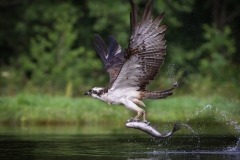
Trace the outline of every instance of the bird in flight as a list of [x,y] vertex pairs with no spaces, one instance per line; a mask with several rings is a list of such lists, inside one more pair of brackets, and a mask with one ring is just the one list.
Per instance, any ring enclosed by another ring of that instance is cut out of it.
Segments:
[[138,117],[143,116],[143,122],[147,122],[145,110],[137,105],[146,106],[142,101],[144,99],[163,99],[173,94],[172,90],[178,86],[176,82],[173,87],[169,89],[161,91],[150,91],[146,89],[147,85],[155,78],[158,73],[160,68],[164,61],[164,55],[166,55],[166,40],[163,40],[165,34],[164,33],[168,26],[166,25],[159,26],[164,16],[164,13],[160,14],[154,21],[152,18],[154,0],[147,2],[140,21],[138,21],[138,17],[137,8],[133,0],[131,0],[132,12],[130,15],[131,33],[129,40],[128,49],[122,49],[115,38],[110,35],[108,36],[110,43],[108,47],[99,35],[95,35],[97,43],[94,43],[94,47],[97,52],[103,61],[105,70],[109,73],[110,77],[109,86],[105,88],[101,87],[95,87],[85,92],[85,95],[90,95],[94,98],[99,99],[109,104],[119,105],[123,105],[128,109],[137,112],[137,115],[128,121],[139,121]]

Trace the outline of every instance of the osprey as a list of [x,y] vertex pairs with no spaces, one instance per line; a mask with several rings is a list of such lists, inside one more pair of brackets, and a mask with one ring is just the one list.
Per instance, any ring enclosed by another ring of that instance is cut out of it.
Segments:
[[128,48],[124,50],[122,50],[116,39],[109,34],[110,44],[108,48],[100,35],[94,35],[98,43],[94,43],[94,47],[97,52],[103,61],[105,70],[109,73],[110,77],[109,86],[105,88],[99,87],[95,87],[85,92],[85,95],[90,95],[94,98],[99,99],[109,104],[122,105],[131,110],[137,112],[137,116],[129,120],[132,121],[138,121],[138,117],[143,116],[143,121],[147,123],[145,110],[144,110],[137,105],[146,106],[142,101],[144,99],[163,99],[173,94],[172,90],[177,87],[177,82],[172,88],[162,91],[150,91],[146,90],[147,85],[156,77],[160,68],[164,61],[164,55],[166,55],[166,40],[163,40],[164,36],[164,32],[167,28],[167,25],[158,26],[163,19],[164,13],[160,15],[153,21],[152,17],[153,5],[153,0],[146,3],[144,11],[141,20],[138,22],[137,8],[133,0],[131,0],[132,12],[130,15],[131,31]]

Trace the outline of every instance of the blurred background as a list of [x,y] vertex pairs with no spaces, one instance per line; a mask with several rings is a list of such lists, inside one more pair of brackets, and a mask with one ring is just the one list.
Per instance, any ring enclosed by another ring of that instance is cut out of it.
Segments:
[[[130,31],[130,18],[131,6],[129,0],[50,0],[0,0],[0,74],[1,116],[0,121],[7,124],[16,123],[70,123],[84,123],[101,120],[93,116],[93,111],[99,115],[102,109],[106,109],[105,114],[101,114],[102,117],[115,118],[119,115],[122,123],[129,117],[125,114],[133,114],[125,110],[116,109],[101,102],[83,97],[85,91],[95,86],[107,86],[109,79],[108,74],[104,71],[102,62],[93,47],[94,34],[100,34],[108,45],[107,35],[112,35],[116,38],[123,49],[127,48]],[[233,0],[190,0],[180,1],[170,0],[166,1],[156,0],[153,13],[155,19],[160,13],[165,12],[165,16],[162,24],[169,24],[165,38],[167,42],[167,52],[165,62],[156,78],[149,87],[149,89],[160,90],[170,88],[176,80],[180,85],[174,94],[176,105],[185,101],[183,108],[191,102],[193,109],[190,114],[185,114],[185,120],[190,122],[189,115],[197,112],[195,108],[205,106],[210,102],[214,104],[225,104],[221,107],[231,106],[231,112],[239,113],[240,80],[240,44],[240,2]],[[140,16],[147,0],[135,0]],[[175,114],[169,118],[176,121],[179,117]],[[166,107],[171,104],[170,97],[167,101]],[[160,117],[152,115],[152,120]],[[203,103],[195,104],[204,99]],[[189,97],[194,100],[189,103]],[[100,111],[99,106],[104,106]]]

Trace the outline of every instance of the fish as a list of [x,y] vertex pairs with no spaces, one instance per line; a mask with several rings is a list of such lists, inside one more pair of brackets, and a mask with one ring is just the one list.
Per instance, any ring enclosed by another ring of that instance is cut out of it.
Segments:
[[173,128],[170,132],[161,134],[162,133],[159,133],[156,129],[156,127],[151,126],[149,122],[137,121],[129,121],[126,123],[126,127],[131,128],[137,129],[146,133],[152,136],[152,137],[159,138],[163,139],[169,137],[175,132],[181,128],[178,124],[174,123],[174,127]]

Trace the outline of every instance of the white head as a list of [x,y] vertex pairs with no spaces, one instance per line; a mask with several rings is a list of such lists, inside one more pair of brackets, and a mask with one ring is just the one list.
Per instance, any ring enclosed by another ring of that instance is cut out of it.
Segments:
[[95,87],[85,92],[85,95],[90,95],[94,98],[96,98],[101,99],[102,93],[103,95],[106,91],[106,89],[104,88],[99,87]]

